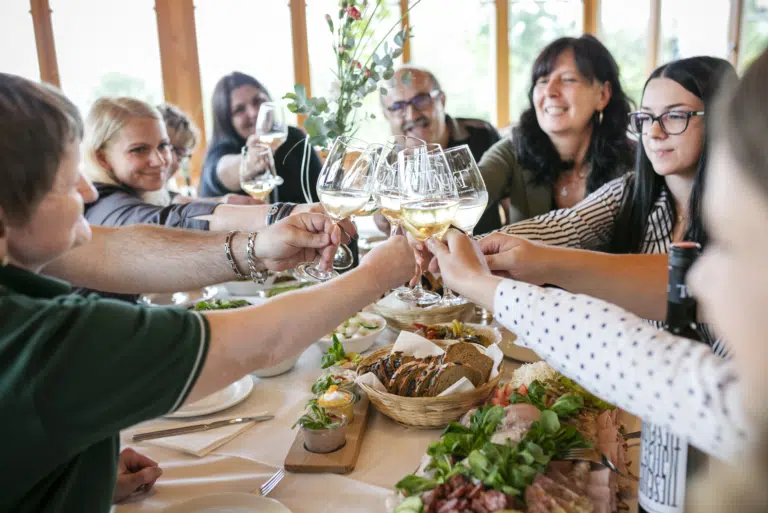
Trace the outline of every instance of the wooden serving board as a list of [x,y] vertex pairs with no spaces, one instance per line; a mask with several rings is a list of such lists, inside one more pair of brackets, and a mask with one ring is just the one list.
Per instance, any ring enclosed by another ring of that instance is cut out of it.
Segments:
[[340,449],[331,453],[321,454],[310,452],[304,448],[304,435],[300,429],[296,437],[284,461],[284,468],[288,471],[296,473],[328,473],[345,474],[354,470],[361,446],[363,437],[368,420],[369,410],[369,398],[364,394],[360,394],[360,400],[354,405],[354,421],[347,426],[346,437],[346,444]]

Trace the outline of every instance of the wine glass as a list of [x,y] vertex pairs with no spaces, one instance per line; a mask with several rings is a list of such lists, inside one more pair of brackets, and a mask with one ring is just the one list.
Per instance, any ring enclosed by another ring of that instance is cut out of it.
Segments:
[[253,143],[249,146],[244,146],[241,151],[240,180],[241,188],[252,197],[263,200],[268,197],[274,188],[284,183],[284,179],[277,174],[272,151],[269,145],[256,143]]
[[255,133],[260,143],[269,145],[275,151],[286,141],[288,133],[288,127],[284,110],[280,104],[275,102],[265,102],[260,105],[255,127]]
[[[462,230],[471,237],[475,227],[485,211],[488,201],[488,193],[482,175],[467,144],[444,150],[445,157],[454,179],[459,197],[459,207],[453,220],[453,225]],[[442,303],[447,306],[462,304],[467,300],[456,295],[445,285]]]
[[[334,224],[348,217],[361,209],[370,199],[378,153],[381,146],[371,145],[359,139],[343,136],[335,140],[327,157],[319,176],[316,189],[321,203]],[[297,265],[296,274],[309,281],[325,281],[339,275],[336,271],[324,271],[311,261]]]
[[[403,225],[418,241],[424,241],[432,237],[441,238],[449,227],[459,206],[459,198],[453,177],[442,150],[439,145],[428,145],[404,149],[398,155],[401,180],[401,194],[400,211]],[[440,300],[440,295],[423,290],[420,279],[411,291],[397,294],[401,300],[424,305],[434,304]]]

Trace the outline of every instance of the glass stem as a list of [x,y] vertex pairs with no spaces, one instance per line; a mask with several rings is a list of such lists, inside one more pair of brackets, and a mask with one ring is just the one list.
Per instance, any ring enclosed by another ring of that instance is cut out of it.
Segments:
[[417,294],[419,295],[423,295],[424,294],[424,290],[422,286],[422,268],[420,263],[417,263],[417,277],[418,279],[417,284],[413,287],[413,291]]

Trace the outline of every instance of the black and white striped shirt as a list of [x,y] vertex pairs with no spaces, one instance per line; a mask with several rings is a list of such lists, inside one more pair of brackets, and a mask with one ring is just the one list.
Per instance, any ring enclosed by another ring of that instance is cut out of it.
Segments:
[[[572,208],[557,210],[504,227],[498,231],[551,245],[597,251],[601,251],[609,248],[614,232],[615,223],[625,198],[630,189],[628,185],[632,175],[631,173],[607,183]],[[674,229],[673,217],[669,207],[667,191],[663,190],[654,204],[641,248],[643,254],[668,254]],[[727,356],[727,349],[720,339],[714,336],[708,325],[700,324],[700,328],[715,353],[721,356]],[[662,323],[649,321],[660,328]]]

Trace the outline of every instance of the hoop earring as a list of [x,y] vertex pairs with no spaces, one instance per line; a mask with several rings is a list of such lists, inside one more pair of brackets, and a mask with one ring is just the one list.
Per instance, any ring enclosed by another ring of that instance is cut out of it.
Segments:
[[604,112],[600,111],[598,113],[598,125],[601,125],[603,120],[603,113]]

